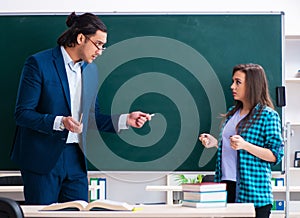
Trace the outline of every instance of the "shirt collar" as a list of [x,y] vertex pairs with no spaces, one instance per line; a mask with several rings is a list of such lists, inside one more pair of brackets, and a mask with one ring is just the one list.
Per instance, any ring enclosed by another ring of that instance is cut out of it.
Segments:
[[75,70],[80,67],[84,64],[84,61],[82,61],[75,63],[73,61],[63,46],[59,47],[61,48],[62,55],[64,60],[65,65],[69,65],[70,67],[71,68]]

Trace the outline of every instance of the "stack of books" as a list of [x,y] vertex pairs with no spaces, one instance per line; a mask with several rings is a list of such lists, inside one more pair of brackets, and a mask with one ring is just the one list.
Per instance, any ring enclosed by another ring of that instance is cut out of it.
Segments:
[[227,197],[226,185],[225,183],[203,182],[201,183],[188,183],[182,184],[183,197],[182,206],[195,207],[195,208],[212,207],[226,207]]

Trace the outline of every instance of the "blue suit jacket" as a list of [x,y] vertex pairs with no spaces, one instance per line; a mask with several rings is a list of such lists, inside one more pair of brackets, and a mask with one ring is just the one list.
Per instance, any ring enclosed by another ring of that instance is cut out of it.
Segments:
[[[67,130],[61,131],[57,131],[53,130],[53,124],[56,116],[71,116],[70,97],[68,81],[62,54],[59,45],[58,47],[40,52],[29,57],[26,61],[21,76],[17,98],[15,112],[15,118],[17,126],[11,156],[12,160],[19,164],[20,168],[43,174],[49,172],[55,165],[66,143],[68,132]],[[118,118],[97,113],[97,117],[95,119],[95,112],[98,108],[96,99],[99,88],[98,79],[98,72],[95,64],[87,64],[82,72],[83,86],[82,102],[83,120],[82,146],[84,151],[86,139],[85,138],[88,127],[90,123],[95,123],[100,131],[104,131],[115,132],[115,123]]]

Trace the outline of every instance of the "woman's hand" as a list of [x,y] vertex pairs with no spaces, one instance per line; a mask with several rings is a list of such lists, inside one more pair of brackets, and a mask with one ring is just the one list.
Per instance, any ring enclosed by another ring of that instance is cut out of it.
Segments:
[[236,150],[245,149],[246,143],[246,141],[239,135],[234,135],[230,137],[230,145],[232,149]]
[[204,133],[200,135],[199,138],[199,139],[206,148],[218,147],[218,143],[217,139],[212,136],[212,135],[205,133]]

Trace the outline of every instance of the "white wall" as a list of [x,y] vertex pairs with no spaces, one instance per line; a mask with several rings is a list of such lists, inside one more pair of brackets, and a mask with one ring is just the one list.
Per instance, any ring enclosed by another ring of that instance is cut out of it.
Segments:
[[103,12],[107,13],[116,12],[272,12],[270,11],[276,12],[283,11],[285,14],[285,35],[300,35],[300,0],[249,0],[247,1],[241,0],[164,0],[86,0],[81,1],[75,0],[53,0],[49,1],[33,0],[1,0],[0,13],[51,13],[68,13],[73,11],[78,12],[95,12],[99,13]]

